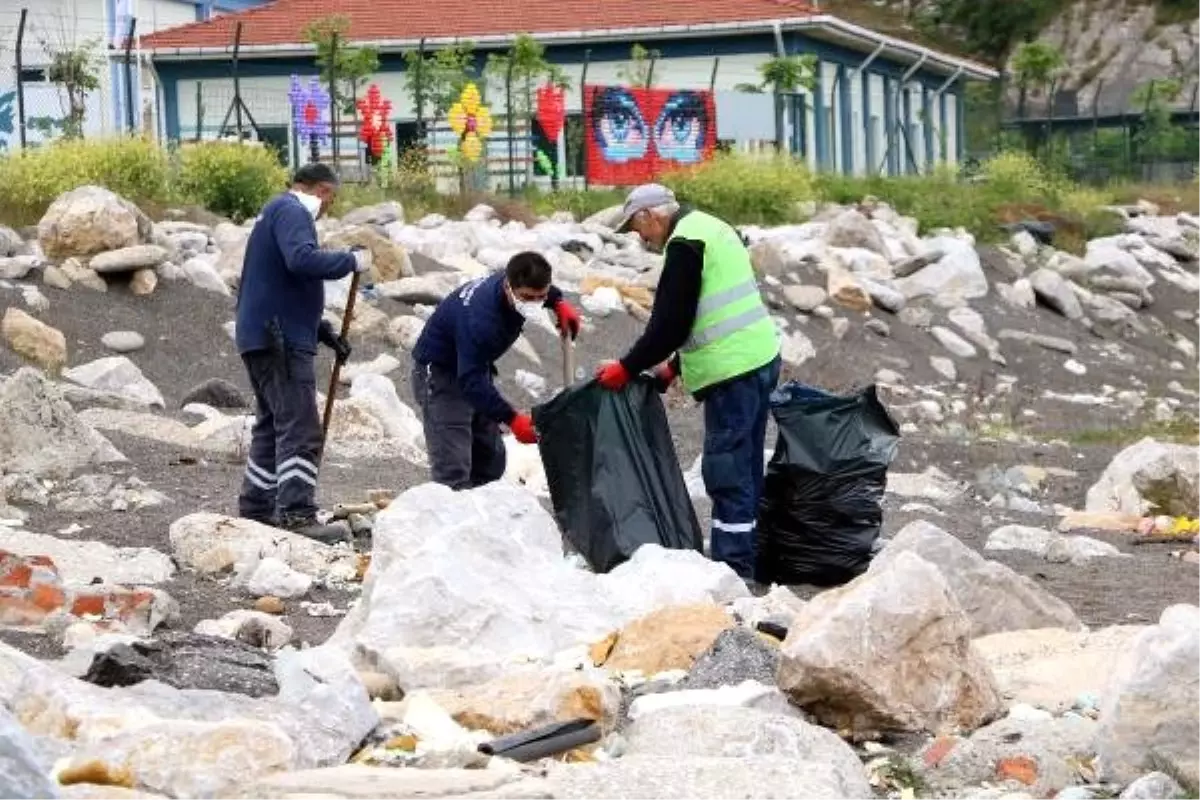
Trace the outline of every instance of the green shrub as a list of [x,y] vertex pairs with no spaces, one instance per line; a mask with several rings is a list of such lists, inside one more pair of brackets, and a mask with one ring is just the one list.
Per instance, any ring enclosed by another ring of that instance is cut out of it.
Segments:
[[61,194],[83,185],[100,185],[137,203],[162,202],[169,194],[169,160],[164,149],[152,140],[138,138],[91,140],[61,140],[41,147],[15,152],[0,158],[0,216],[6,223],[14,225],[33,224],[42,216],[49,205]]
[[205,142],[184,145],[179,149],[178,168],[175,187],[181,199],[199,204],[213,212],[226,215],[239,222],[257,214],[270,197],[287,186],[288,174],[273,151],[265,147],[229,142]]
[[671,172],[662,177],[661,182],[673,190],[680,201],[692,204],[736,224],[779,224],[794,220],[796,216],[796,203],[817,198],[813,179],[805,165],[785,157],[754,158],[734,156],[720,156],[711,162],[698,167]]

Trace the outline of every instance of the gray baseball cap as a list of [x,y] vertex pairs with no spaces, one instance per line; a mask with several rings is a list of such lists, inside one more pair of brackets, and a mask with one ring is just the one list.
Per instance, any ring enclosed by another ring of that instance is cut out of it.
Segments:
[[674,193],[665,186],[654,183],[641,185],[631,190],[625,202],[620,223],[615,229],[617,233],[625,233],[633,216],[642,211],[670,203],[677,202]]

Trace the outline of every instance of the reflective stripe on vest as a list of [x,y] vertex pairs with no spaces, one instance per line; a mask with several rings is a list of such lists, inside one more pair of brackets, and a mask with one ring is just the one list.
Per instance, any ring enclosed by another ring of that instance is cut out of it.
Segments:
[[[744,328],[748,327],[761,320],[770,317],[765,305],[759,304],[753,308],[709,326],[700,331],[694,332],[689,338],[682,349],[686,352],[693,352],[724,337]],[[757,288],[752,287],[755,292]]]

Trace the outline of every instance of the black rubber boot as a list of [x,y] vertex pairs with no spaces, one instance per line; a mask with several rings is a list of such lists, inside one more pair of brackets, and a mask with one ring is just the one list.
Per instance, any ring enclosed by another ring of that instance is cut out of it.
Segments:
[[338,523],[321,524],[315,518],[292,518],[281,520],[280,528],[324,544],[335,544],[352,541],[352,535],[347,526]]

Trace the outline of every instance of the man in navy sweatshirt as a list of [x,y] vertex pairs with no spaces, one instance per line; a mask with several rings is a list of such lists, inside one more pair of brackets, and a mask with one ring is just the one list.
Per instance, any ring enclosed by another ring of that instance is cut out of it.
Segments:
[[413,351],[412,391],[421,410],[433,481],[457,490],[472,488],[500,479],[505,471],[506,454],[499,427],[506,424],[520,443],[534,444],[538,439],[530,415],[517,412],[501,395],[494,384],[495,362],[513,345],[521,333],[526,319],[546,308],[554,312],[561,333],[576,338],[581,323],[578,312],[551,283],[551,266],[541,254],[525,251],[512,257],[505,270],[464,284],[442,301],[426,324]]
[[315,355],[318,341],[332,348],[340,362],[349,358],[350,347],[321,316],[324,308],[324,281],[340,279],[353,272],[366,272],[371,266],[370,250],[332,252],[319,250],[315,221],[331,205],[340,184],[331,168],[323,164],[309,164],[297,170],[291,190],[268,201],[248,238],[238,299],[235,342],[244,361],[257,403],[257,415],[239,501],[239,515],[327,542],[343,539],[341,529],[317,523],[315,497],[322,440],[316,397]]

